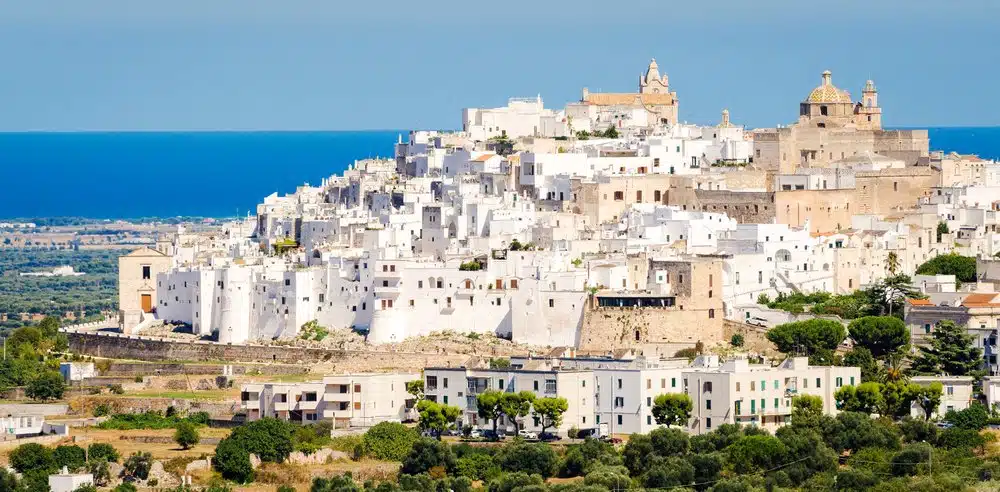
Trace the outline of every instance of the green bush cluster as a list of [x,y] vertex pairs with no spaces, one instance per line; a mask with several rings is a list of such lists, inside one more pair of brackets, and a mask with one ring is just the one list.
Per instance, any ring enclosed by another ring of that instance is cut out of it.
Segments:
[[177,428],[180,423],[187,423],[197,427],[207,425],[210,418],[208,412],[196,412],[185,417],[181,417],[175,414],[167,416],[158,411],[147,411],[142,413],[126,414],[116,414],[99,424],[98,427],[104,429],[126,430],[145,429],[166,429]]

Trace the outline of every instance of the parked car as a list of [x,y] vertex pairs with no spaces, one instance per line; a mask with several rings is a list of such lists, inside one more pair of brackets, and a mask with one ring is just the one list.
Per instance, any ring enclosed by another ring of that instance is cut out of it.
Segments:
[[538,440],[538,434],[534,432],[522,429],[518,431],[518,436],[524,439],[529,440]]
[[764,327],[769,327],[767,320],[759,317],[751,317],[746,320],[746,324],[753,326]]
[[938,428],[947,429],[954,427],[954,425],[950,422],[944,421],[942,421],[937,423]]
[[545,441],[557,441],[562,439],[559,435],[547,432],[543,432],[545,433],[540,433],[538,436],[540,440]]
[[499,441],[504,437],[499,433],[492,430],[485,430],[481,432],[483,438],[491,441]]
[[608,436],[601,436],[599,440],[613,444],[619,444],[623,442],[622,439],[614,437]]
[[472,429],[468,435],[469,439],[482,439],[484,436],[482,431],[478,429]]

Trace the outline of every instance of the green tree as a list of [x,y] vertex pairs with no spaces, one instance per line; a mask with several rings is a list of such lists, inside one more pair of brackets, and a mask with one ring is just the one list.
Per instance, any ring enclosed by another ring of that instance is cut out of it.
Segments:
[[854,386],[847,385],[843,386],[835,392],[834,397],[837,403],[837,408],[843,411],[854,412],[859,412],[867,414],[875,413],[884,407],[882,388],[881,383],[870,382]]
[[638,476],[649,468],[650,461],[655,454],[655,450],[653,446],[651,438],[647,435],[641,434],[633,434],[629,439],[622,452],[622,461],[632,476]]
[[978,404],[973,404],[968,407],[960,411],[950,411],[946,413],[945,420],[959,428],[979,431],[985,428],[989,421],[990,416],[984,405]]
[[418,425],[421,430],[428,431],[440,438],[441,434],[453,427],[461,415],[461,411],[458,407],[442,404],[428,400],[422,400],[417,404],[417,409],[419,413],[419,421]]
[[352,472],[348,472],[341,475],[336,475],[329,477],[318,477],[314,478],[310,488],[310,492],[361,492],[362,488],[353,480]]
[[225,440],[233,441],[244,448],[248,453],[256,455],[262,462],[282,463],[294,449],[292,434],[294,424],[271,417],[265,417],[237,427],[232,432]]
[[922,297],[919,291],[913,288],[911,278],[904,274],[898,274],[879,281],[863,291],[864,297],[868,306],[866,311],[873,315],[883,316],[887,314],[891,316],[895,310],[896,316],[902,316],[902,304],[904,299]]
[[615,139],[619,137],[619,134],[613,123],[603,132],[603,137],[606,138]]
[[844,355],[843,362],[843,366],[855,367],[859,367],[861,374],[861,382],[875,382],[879,380],[880,366],[868,348],[861,346],[856,346]]
[[515,428],[515,434],[520,431],[519,419],[528,415],[535,399],[535,394],[529,391],[522,391],[517,393],[504,393],[500,400],[500,405],[504,414],[510,422],[512,422]]
[[181,448],[186,450],[196,445],[200,442],[200,436],[198,431],[192,423],[182,420],[177,424],[173,439]]
[[501,403],[504,393],[500,391],[493,390],[489,390],[477,395],[477,412],[479,417],[485,419],[492,421],[494,435],[497,435],[497,427],[499,418],[503,415],[503,410]]
[[84,449],[79,446],[73,445],[59,445],[53,451],[53,456],[56,462],[57,468],[65,467],[70,471],[74,472],[84,467],[86,463],[86,453]]
[[563,415],[568,409],[568,403],[566,399],[561,397],[543,397],[535,400],[532,406],[535,417],[539,419],[543,434],[549,427],[557,427],[561,424]]
[[123,470],[126,476],[134,479],[143,480],[147,480],[153,461],[150,452],[136,452],[128,457],[123,464]]
[[745,343],[745,339],[743,335],[738,333],[732,335],[730,342],[733,347],[739,348],[743,347]]
[[123,482],[115,487],[112,491],[115,492],[137,492],[137,489],[135,485],[129,482]]
[[521,472],[516,473],[509,473],[501,475],[500,477],[490,482],[488,488],[488,492],[512,492],[517,489],[520,492],[529,492],[544,491],[544,479],[539,475],[531,475]]
[[915,396],[917,401],[920,405],[925,415],[925,420],[929,420],[933,413],[939,408],[943,393],[943,385],[939,382],[934,381],[929,386],[921,387]]
[[222,477],[228,480],[243,484],[253,480],[254,472],[250,458],[250,454],[248,450],[244,448],[238,440],[232,440],[227,438],[222,440],[216,447],[215,454],[212,459],[212,465],[215,470],[221,473]]
[[405,383],[405,387],[408,394],[412,395],[415,398],[413,399],[418,401],[424,399],[425,385],[423,378],[417,380],[409,381]]
[[887,382],[881,385],[881,407],[877,412],[884,417],[897,418],[901,418],[906,415],[910,414],[912,405],[922,390],[918,385],[907,383],[903,381],[896,381],[894,382]]
[[905,347],[909,344],[910,338],[909,330],[901,319],[889,316],[866,316],[852,321],[848,327],[850,337],[856,346],[867,348],[876,359],[880,359]]
[[445,471],[449,471],[454,470],[456,462],[455,456],[450,446],[440,441],[432,439],[422,438],[415,442],[410,452],[402,463],[401,472],[407,474],[414,474],[425,473],[429,471],[433,468],[439,467]]
[[649,434],[655,453],[660,456],[681,456],[686,455],[690,447],[690,441],[686,432],[679,429],[661,427],[652,430]]
[[459,476],[463,476],[473,480],[477,480],[487,482],[495,478],[501,474],[500,468],[495,462],[491,455],[484,453],[473,453],[456,459],[456,472]]
[[938,428],[936,424],[928,421],[906,416],[898,423],[904,442],[935,442],[938,434]]
[[397,422],[381,422],[368,430],[362,438],[362,443],[364,454],[380,460],[393,461],[403,461],[409,453],[413,445],[419,438],[418,433],[411,428]]
[[821,396],[809,395],[801,395],[793,397],[792,402],[793,407],[791,417],[793,425],[811,427],[817,426],[820,418],[823,416],[823,402]]
[[52,450],[46,447],[36,443],[28,443],[17,447],[9,454],[9,462],[11,467],[23,474],[33,470],[48,471],[54,471],[58,467]]
[[60,373],[55,371],[45,371],[30,382],[25,390],[25,394],[30,398],[39,400],[62,399],[65,389],[64,379]]
[[810,356],[818,352],[835,350],[843,341],[846,337],[846,331],[840,322],[824,319],[817,318],[809,320],[789,323],[776,326],[768,331],[767,336],[768,340],[775,344],[778,350],[787,354],[798,354]]
[[524,443],[515,441],[503,447],[497,454],[495,458],[501,469],[507,472],[522,472],[530,474],[536,474],[546,478],[554,475],[558,462],[558,458],[551,446],[543,443]]
[[916,270],[916,274],[921,275],[954,275],[959,282],[976,282],[977,278],[976,273],[976,258],[961,255],[953,253],[949,253],[939,255],[920,265]]
[[968,375],[979,369],[983,362],[981,349],[973,347],[973,337],[951,320],[943,320],[938,322],[930,337],[929,346],[919,346],[920,354],[912,361],[911,372],[918,374],[928,374],[932,375],[943,374],[955,376],[963,376]]
[[693,465],[689,461],[679,457],[669,457],[654,460],[651,466],[643,475],[641,479],[643,486],[649,489],[666,489],[686,486],[694,482],[695,470]]
[[113,445],[105,443],[94,443],[89,446],[87,452],[88,460],[98,460],[102,459],[109,462],[113,462],[117,463],[120,459],[120,455]]
[[741,437],[727,449],[730,463],[736,473],[743,474],[759,473],[781,464],[785,461],[787,451],[785,445],[775,437],[767,435],[756,435]]
[[652,409],[652,415],[657,424],[671,426],[671,425],[686,426],[693,408],[693,403],[689,395],[681,393],[668,393],[659,395],[654,399],[654,403]]
[[86,469],[92,476],[96,485],[104,487],[109,484],[111,477],[110,467],[107,461],[103,459],[99,459],[93,460],[93,459],[86,463]]

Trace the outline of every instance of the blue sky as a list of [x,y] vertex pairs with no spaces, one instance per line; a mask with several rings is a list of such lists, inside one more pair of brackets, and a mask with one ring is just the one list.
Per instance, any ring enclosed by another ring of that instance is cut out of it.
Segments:
[[873,78],[878,86],[887,126],[1000,126],[1000,101],[995,90],[1000,74],[994,23],[1000,13],[997,0],[761,0],[681,2],[664,0],[600,1],[366,1],[175,0],[156,2],[129,0],[0,0],[0,131],[49,130],[283,130],[457,128],[462,107],[503,105],[508,97],[542,95],[549,108],[580,98],[580,90],[631,91],[650,57],[655,57],[680,97],[680,118],[697,123],[715,122],[721,109],[729,107],[734,121],[754,127],[794,121],[798,102],[817,84],[822,70],[832,69],[834,83],[857,97],[866,78]]

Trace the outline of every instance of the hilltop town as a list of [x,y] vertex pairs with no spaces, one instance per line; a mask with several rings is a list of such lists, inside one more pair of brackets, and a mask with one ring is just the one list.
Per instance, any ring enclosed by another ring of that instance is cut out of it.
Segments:
[[[150,429],[208,426],[214,449],[196,438],[179,454],[155,447],[160,462],[156,482],[127,468],[97,485],[110,488],[122,480],[140,487],[245,484],[268,477],[266,484],[328,490],[412,490],[617,490],[624,488],[723,490],[866,490],[881,482],[907,487],[926,474],[929,490],[953,490],[994,479],[1000,467],[987,425],[1000,423],[1000,378],[995,346],[1000,322],[1000,164],[975,156],[935,151],[925,129],[885,129],[875,81],[853,81],[860,99],[835,84],[828,70],[800,101],[788,101],[788,125],[749,130],[724,108],[716,125],[700,126],[678,121],[679,95],[653,59],[631,93],[583,92],[563,109],[545,108],[541,97],[511,98],[505,108],[463,108],[458,132],[414,130],[396,141],[393,159],[356,160],[344,173],[261,199],[254,215],[217,223],[158,225],[142,229],[149,243],[118,257],[118,312],[102,319],[43,329],[15,338],[15,353],[60,366],[65,387],[52,394],[34,378],[8,379],[9,386],[27,386],[21,398],[70,400],[68,408],[46,410],[56,423],[12,418],[13,437],[68,436],[75,426],[125,430],[121,438],[161,442],[166,436],[127,433]],[[53,492],[72,492],[96,476],[63,470],[48,479]],[[65,267],[27,277],[84,275]],[[923,464],[940,447],[944,464]],[[112,439],[96,431],[94,443]]]

